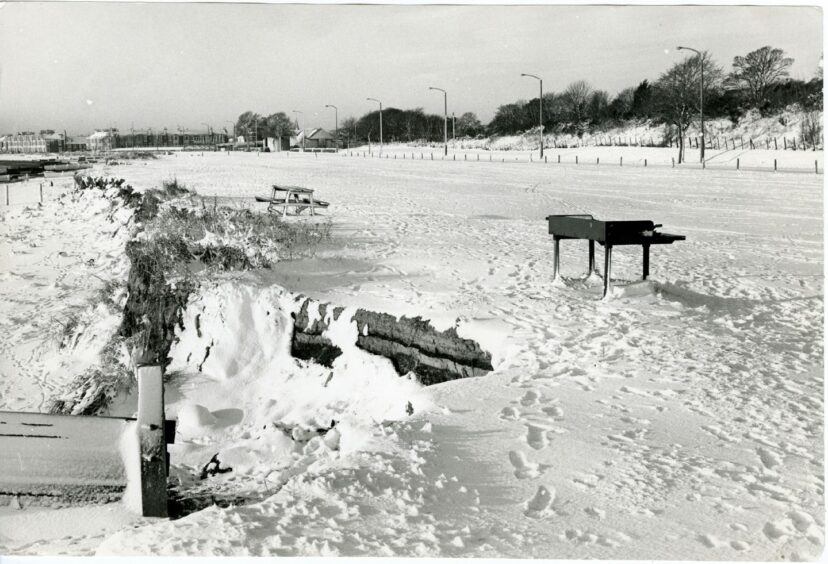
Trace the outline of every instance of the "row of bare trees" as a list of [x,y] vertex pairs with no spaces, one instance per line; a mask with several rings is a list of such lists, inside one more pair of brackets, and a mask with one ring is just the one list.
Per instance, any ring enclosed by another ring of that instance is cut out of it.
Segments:
[[[570,83],[562,92],[548,92],[543,95],[543,127],[545,132],[582,134],[590,130],[604,128],[631,120],[652,119],[672,127],[672,138],[685,139],[688,128],[699,118],[699,98],[702,69],[704,77],[704,114],[709,117],[729,117],[734,120],[751,108],[767,114],[794,104],[800,105],[810,128],[808,135],[819,137],[821,124],[817,114],[822,108],[822,69],[809,81],[789,79],[789,70],[793,62],[781,49],[764,46],[745,55],[734,57],[731,73],[726,73],[707,51],[683,59],[661,74],[654,83],[644,80],[634,87],[626,88],[612,98],[607,91],[593,88],[585,79]],[[499,106],[491,122],[484,126],[474,113],[468,112],[454,119],[450,117],[449,134],[464,137],[513,134],[537,130],[540,100],[536,98]],[[443,141],[443,115],[425,114],[423,108],[404,110],[391,107],[383,109],[383,135],[385,141]],[[294,135],[300,126],[283,112],[263,116],[249,111],[240,115],[235,125],[236,133],[256,139]],[[359,118],[349,117],[340,122],[339,134],[343,146],[379,140],[379,112],[372,111]],[[680,143],[679,161],[684,160],[684,146]]]
[[[767,114],[796,103],[806,114],[820,111],[822,107],[822,75],[821,66],[814,78],[807,82],[788,78],[793,59],[786,57],[781,49],[765,46],[745,55],[734,57],[731,72],[727,75],[706,51],[678,62],[662,74],[654,83],[644,80],[636,87],[624,89],[611,99],[605,91],[595,90],[584,80],[573,82],[561,93],[545,93],[543,103],[544,131],[581,134],[591,129],[616,125],[631,119],[658,119],[676,129],[673,136],[683,138],[687,128],[699,118],[699,99],[702,68],[704,76],[704,113],[710,117],[728,117],[734,120],[751,108]],[[512,134],[537,128],[538,98],[500,106],[487,129],[490,134]],[[805,115],[811,124],[815,115]]]

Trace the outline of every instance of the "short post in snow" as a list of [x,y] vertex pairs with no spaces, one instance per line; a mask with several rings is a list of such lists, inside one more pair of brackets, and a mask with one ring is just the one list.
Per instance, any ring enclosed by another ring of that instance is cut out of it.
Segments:
[[774,159],[774,170],[776,173],[777,169],[777,159]]
[[621,156],[619,162],[619,166],[623,167],[623,156]]
[[596,157],[596,165],[599,165],[600,163],[600,158],[598,157]]
[[647,167],[647,159],[644,159],[644,167]]
[[576,155],[575,159],[575,163],[576,165],[579,164],[579,159],[577,155]]
[[672,164],[672,168],[675,168],[675,157],[671,157]]
[[143,517],[167,517],[167,456],[165,436],[163,369],[157,365],[145,366],[137,367],[139,397],[138,416],[137,420],[139,440],[140,456],[141,500]]
[[9,185],[10,184],[6,183],[6,205],[9,206]]
[[548,164],[548,156],[544,156],[544,163],[547,164]]
[[815,174],[818,174],[818,162],[819,161],[815,160]]
[[557,162],[559,165],[561,161],[561,157],[559,154],[557,157]]
[[741,159],[737,158],[736,167],[737,170],[741,169],[740,168],[740,160]]
[[40,203],[43,203],[43,183],[40,183],[39,188],[40,199]]

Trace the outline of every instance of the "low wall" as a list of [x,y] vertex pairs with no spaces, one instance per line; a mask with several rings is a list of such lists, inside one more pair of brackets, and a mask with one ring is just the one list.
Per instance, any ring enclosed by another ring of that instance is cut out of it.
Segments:
[[[359,308],[351,316],[349,322],[356,322],[357,334],[356,346],[365,351],[388,358],[399,375],[413,373],[418,381],[425,385],[430,385],[461,378],[481,376],[493,370],[491,354],[485,351],[473,340],[461,338],[453,328],[445,331],[437,331],[428,321],[421,318],[396,317]],[[342,352],[326,334],[332,322],[339,320],[346,309],[306,299],[294,317],[294,331],[291,343],[291,354],[299,359],[312,360],[329,367]],[[317,312],[312,312],[310,308],[318,308]]]

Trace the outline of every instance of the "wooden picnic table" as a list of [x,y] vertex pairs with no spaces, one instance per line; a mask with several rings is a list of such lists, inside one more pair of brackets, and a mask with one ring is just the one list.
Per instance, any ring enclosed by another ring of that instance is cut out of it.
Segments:
[[310,209],[310,215],[315,215],[316,208],[327,208],[330,203],[315,199],[313,189],[296,186],[285,186],[273,185],[271,196],[268,198],[259,196],[255,197],[257,201],[266,202],[269,204],[267,210],[271,212],[281,207],[282,215],[286,216],[289,208],[293,207],[298,215],[305,209]]

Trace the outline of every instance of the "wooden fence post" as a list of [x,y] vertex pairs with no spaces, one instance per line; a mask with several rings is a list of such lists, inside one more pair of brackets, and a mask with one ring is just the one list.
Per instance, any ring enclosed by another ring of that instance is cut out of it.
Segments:
[[740,168],[740,160],[741,159],[737,158],[736,169],[739,170]]
[[143,517],[167,517],[167,456],[165,436],[163,371],[160,366],[139,366],[137,372],[139,395],[138,416],[137,420],[140,450],[141,501]]
[[558,164],[560,164],[561,160],[560,154],[559,156],[558,154],[557,159]]
[[576,155],[575,159],[575,163],[576,165],[579,164],[579,159],[577,155]]
[[777,139],[778,138],[774,137],[774,146],[775,150],[778,150]]
[[6,206],[9,206],[9,185],[7,182],[5,186],[6,188]]
[[644,166],[647,167],[647,159],[644,159]]
[[623,156],[620,157],[619,166],[621,166],[622,168],[623,164]]
[[40,183],[39,187],[40,199],[40,203],[43,203],[43,183]]
[[598,157],[596,157],[596,165],[599,165],[600,163],[600,158]]
[[774,159],[774,170],[776,173],[777,169],[777,159]]
[[818,162],[817,160],[813,161],[815,162],[815,174],[818,174]]

